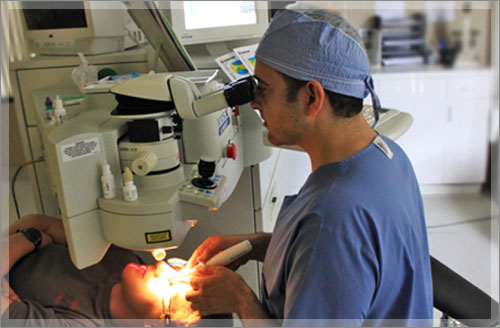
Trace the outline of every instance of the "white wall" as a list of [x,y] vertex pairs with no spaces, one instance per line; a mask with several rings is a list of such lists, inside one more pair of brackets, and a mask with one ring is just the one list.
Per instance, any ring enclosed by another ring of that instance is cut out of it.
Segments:
[[492,191],[492,198],[496,200],[497,204],[500,203],[499,198],[498,189],[499,187],[498,182],[499,177],[498,173],[499,169],[499,164],[498,157],[500,148],[499,141],[499,107],[500,109],[499,100],[500,97],[499,92],[499,80],[500,78],[499,73],[500,69],[499,58],[499,28],[500,30],[499,21],[499,3],[495,2],[492,6],[492,13],[491,18],[492,22],[491,37],[492,49],[491,53],[493,73],[492,80],[492,114],[491,139],[492,143],[491,152],[491,177],[492,181],[491,185]]

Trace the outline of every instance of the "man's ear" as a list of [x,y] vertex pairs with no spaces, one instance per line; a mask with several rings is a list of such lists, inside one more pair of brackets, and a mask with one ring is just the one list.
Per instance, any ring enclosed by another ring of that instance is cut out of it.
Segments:
[[315,81],[309,81],[306,85],[305,89],[307,100],[307,115],[314,117],[319,113],[323,106],[325,99],[325,92],[322,86],[319,82]]

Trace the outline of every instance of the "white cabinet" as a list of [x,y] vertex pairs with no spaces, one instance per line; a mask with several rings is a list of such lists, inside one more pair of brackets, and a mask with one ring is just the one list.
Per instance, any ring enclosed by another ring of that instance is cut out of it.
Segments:
[[382,85],[387,83],[398,86],[399,91],[395,95],[387,88],[383,88],[380,98],[384,107],[393,108],[410,113],[414,121],[409,130],[396,141],[403,147],[410,159],[415,169],[420,184],[440,183],[443,164],[441,156],[444,150],[444,112],[439,109],[445,107],[446,100],[440,92],[446,90],[446,81],[442,78],[431,78],[413,74],[403,80],[400,75],[392,76],[386,76],[378,83]]
[[488,123],[490,104],[489,69],[464,71],[427,71],[407,73],[382,73],[374,74],[375,86],[383,107],[393,108],[410,113],[413,117],[414,123],[407,133],[397,140],[408,155],[414,167],[420,185],[461,184],[480,184],[485,182],[487,174],[488,144]]
[[489,76],[472,74],[468,76],[455,76],[449,80],[447,94],[448,98],[445,137],[444,163],[446,168],[443,172],[443,183],[471,183],[484,182],[487,177],[487,167],[488,151],[490,99]]

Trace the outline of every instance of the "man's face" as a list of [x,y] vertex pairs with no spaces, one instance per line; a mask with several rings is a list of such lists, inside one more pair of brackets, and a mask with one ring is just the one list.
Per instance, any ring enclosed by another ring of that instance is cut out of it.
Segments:
[[255,91],[255,99],[250,103],[251,107],[260,112],[261,116],[264,120],[264,125],[268,131],[268,139],[274,145],[292,145],[296,144],[301,140],[305,127],[303,117],[304,116],[300,101],[290,102],[287,101],[287,86],[285,81],[281,75],[273,69],[267,65],[257,61],[255,68],[255,76],[258,81],[258,85]]
[[155,278],[156,267],[154,266],[139,265],[134,263],[131,263],[126,266],[122,272],[122,290],[125,301],[135,309],[138,316],[143,319],[148,318],[159,318],[163,313],[162,299],[158,294],[153,292],[149,287],[150,282]]

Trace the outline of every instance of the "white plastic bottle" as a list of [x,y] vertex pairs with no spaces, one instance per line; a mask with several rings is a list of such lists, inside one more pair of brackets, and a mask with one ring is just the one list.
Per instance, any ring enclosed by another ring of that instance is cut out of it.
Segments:
[[123,175],[122,174],[124,183],[123,193],[125,201],[133,201],[138,199],[138,196],[137,189],[133,181],[133,176],[129,168],[125,167]]
[[103,193],[105,199],[112,199],[116,197],[116,191],[115,180],[113,175],[111,172],[109,164],[105,163],[102,166],[102,172],[101,181]]
[[64,107],[63,106],[62,99],[60,99],[59,95],[56,96],[55,105],[55,111],[54,113],[57,121],[56,125],[60,125],[64,123],[65,122],[67,113]]

